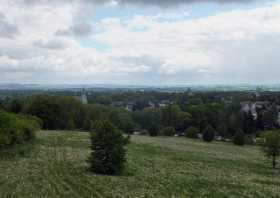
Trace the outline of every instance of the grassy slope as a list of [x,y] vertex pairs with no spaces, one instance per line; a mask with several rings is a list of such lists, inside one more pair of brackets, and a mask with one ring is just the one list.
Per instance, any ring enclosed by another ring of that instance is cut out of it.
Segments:
[[38,140],[33,145],[19,146],[15,149],[0,153],[0,197],[26,198],[35,197],[63,197],[177,197],[276,197],[280,197],[280,173],[271,169],[259,149],[255,147],[239,147],[228,144],[214,143],[209,144],[198,141],[194,141],[183,138],[156,138],[136,136],[132,138],[132,143],[129,147],[128,158],[128,168],[124,176],[107,176],[95,175],[87,171],[87,165],[86,160],[89,153],[89,142],[87,133],[62,132],[51,132],[41,131]]

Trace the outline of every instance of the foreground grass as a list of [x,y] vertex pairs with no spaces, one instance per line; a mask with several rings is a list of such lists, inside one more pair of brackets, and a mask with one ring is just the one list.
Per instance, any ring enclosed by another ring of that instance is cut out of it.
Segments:
[[41,131],[37,141],[29,144],[20,146],[0,152],[0,197],[24,198],[39,197],[63,198],[84,197],[210,197],[280,197],[280,170],[272,170],[269,164],[257,147],[239,147],[228,144],[218,143],[205,143],[184,138],[155,138],[139,136],[133,136],[128,151],[128,167],[123,176],[104,176],[92,174],[87,170],[88,166],[86,160],[89,155],[89,137],[87,133],[48,131]]

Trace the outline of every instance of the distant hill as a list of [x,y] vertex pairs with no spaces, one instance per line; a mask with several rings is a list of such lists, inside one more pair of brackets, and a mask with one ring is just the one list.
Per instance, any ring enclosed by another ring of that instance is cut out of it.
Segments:
[[129,85],[107,84],[31,84],[9,83],[0,83],[0,90],[72,90],[80,89],[97,90],[127,89],[129,90],[133,89],[137,90],[160,91],[173,91],[177,92],[186,91],[190,89],[193,91],[257,91],[255,90],[262,91],[280,91],[280,84],[262,85],[239,84],[235,85],[188,85],[190,84],[184,85],[160,85],[158,86],[154,85],[148,86],[150,85]]

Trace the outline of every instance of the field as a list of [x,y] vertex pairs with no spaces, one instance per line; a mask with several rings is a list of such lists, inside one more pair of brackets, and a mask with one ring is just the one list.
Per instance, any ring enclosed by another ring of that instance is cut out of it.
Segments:
[[280,197],[280,171],[271,169],[270,161],[265,158],[258,147],[249,146],[240,147],[225,143],[205,143],[184,138],[168,138],[160,137],[154,138],[143,136],[132,136],[128,151],[128,163],[126,171],[123,176],[101,176],[89,172],[86,160],[89,155],[89,137],[87,133],[53,131],[41,131],[38,135],[38,139],[31,144],[18,146],[12,149],[7,149],[0,152],[0,198],[40,198],[49,197],[53,198],[92,197],[189,197],[266,197]]

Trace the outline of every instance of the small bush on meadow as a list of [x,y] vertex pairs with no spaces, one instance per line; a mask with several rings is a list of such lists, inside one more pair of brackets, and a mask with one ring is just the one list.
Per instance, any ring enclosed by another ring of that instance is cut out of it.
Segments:
[[203,134],[203,140],[207,142],[212,142],[214,140],[216,131],[215,130],[211,125],[209,125],[204,129]]
[[235,134],[233,139],[233,143],[236,145],[243,146],[245,143],[245,136],[244,132],[240,129],[238,129]]
[[263,143],[262,144],[264,153],[270,158],[272,158],[272,164],[273,168],[276,168],[277,163],[276,158],[279,157],[280,153],[280,132],[278,131],[267,131],[262,135],[263,141]]
[[91,170],[96,173],[99,174],[117,175],[122,173],[126,159],[126,150],[125,146],[129,143],[129,139],[123,136],[122,132],[120,131],[113,125],[108,121],[99,121],[94,124],[94,131],[91,132],[91,155],[89,161],[91,166]]
[[175,131],[174,127],[167,127],[163,128],[160,132],[160,135],[167,136],[174,136],[176,133],[176,129]]
[[0,111],[0,147],[16,144],[24,143],[25,142],[34,139],[36,134],[35,135],[36,131],[40,129],[40,123],[38,123],[34,117],[26,117],[24,116],[11,113],[3,112],[5,111]]
[[186,132],[184,132],[186,137],[189,138],[198,138],[199,131],[200,130],[194,127],[189,127],[189,128],[184,131]]
[[160,126],[156,124],[152,124],[148,127],[148,131],[149,135],[153,137],[158,136],[160,130]]

